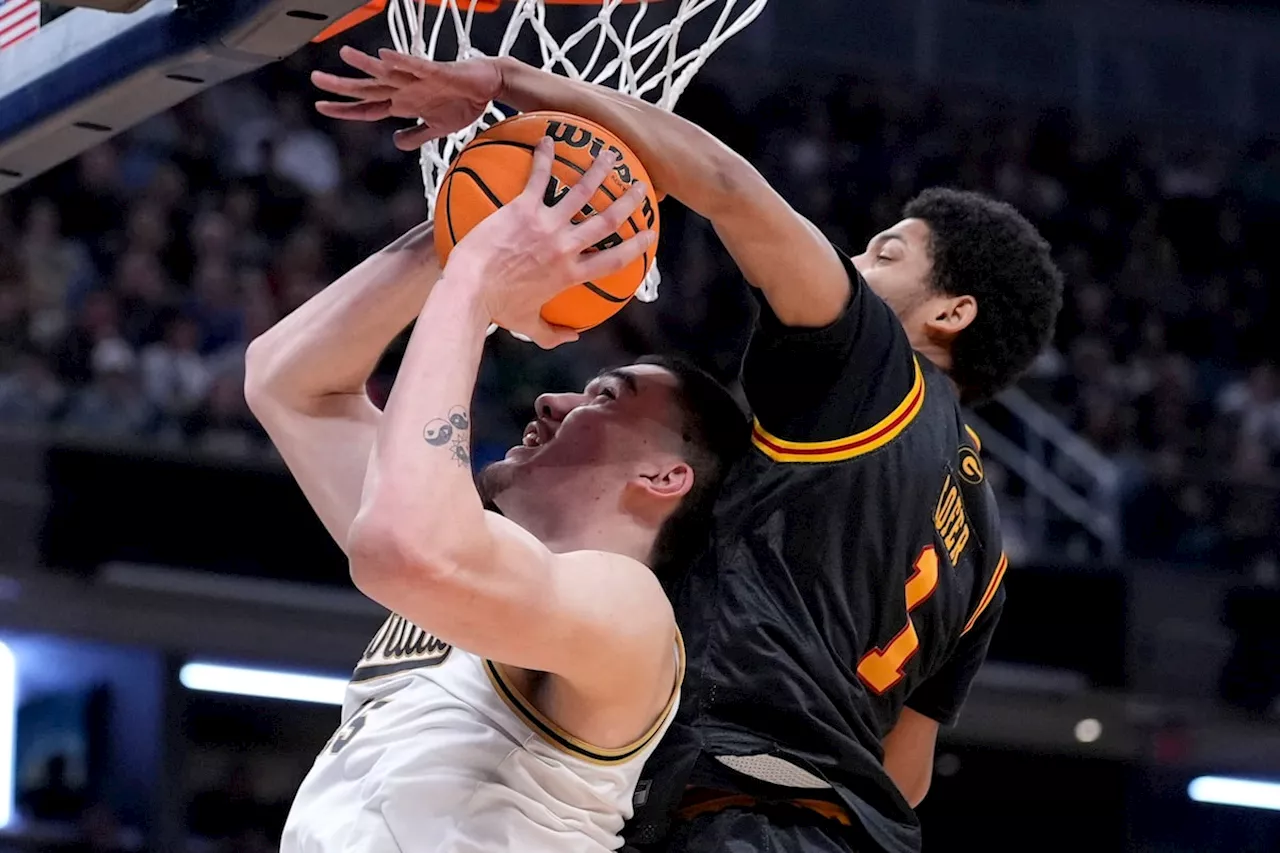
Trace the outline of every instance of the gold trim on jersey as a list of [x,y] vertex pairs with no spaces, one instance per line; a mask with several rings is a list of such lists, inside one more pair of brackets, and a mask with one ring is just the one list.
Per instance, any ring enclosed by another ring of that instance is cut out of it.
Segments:
[[752,440],[754,445],[774,461],[789,463],[818,463],[843,461],[872,452],[889,443],[904,431],[922,409],[925,392],[925,383],[917,356],[914,360],[914,381],[911,389],[900,404],[886,417],[870,428],[846,437],[829,441],[803,442],[785,440],[769,433],[758,420],[754,420]]
[[972,440],[976,451],[981,452],[982,448],[982,444],[979,436],[973,428],[966,424],[965,423],[964,428]]
[[975,611],[961,632],[961,636],[968,633],[994,598],[1008,566],[1008,557],[1002,553],[1000,559],[986,590]]
[[676,635],[677,669],[675,682],[667,703],[650,728],[640,737],[627,745],[616,748],[605,748],[592,745],[575,737],[542,713],[510,683],[500,664],[490,660],[484,660],[485,670],[497,694],[513,713],[549,744],[578,758],[601,764],[615,764],[627,761],[645,749],[652,741],[673,712],[679,690],[684,678],[686,661],[683,639],[677,628]]

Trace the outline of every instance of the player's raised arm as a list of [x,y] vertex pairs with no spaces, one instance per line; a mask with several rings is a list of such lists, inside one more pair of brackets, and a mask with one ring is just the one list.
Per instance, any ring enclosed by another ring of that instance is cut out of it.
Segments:
[[512,521],[483,509],[470,466],[471,400],[488,324],[492,321],[523,332],[546,347],[574,337],[573,333],[547,326],[538,317],[542,305],[567,285],[621,269],[652,243],[647,233],[611,249],[585,256],[581,252],[613,233],[642,200],[644,188],[637,184],[610,207],[576,227],[568,221],[597,188],[613,164],[611,154],[601,158],[557,207],[546,207],[542,199],[553,153],[547,140],[538,149],[528,190],[482,223],[454,248],[444,275],[423,308],[377,432],[359,513],[347,541],[354,582],[372,599],[470,652],[518,667],[554,673],[584,690],[640,689],[651,695],[654,679],[671,677],[674,618],[656,577],[641,563],[622,555],[588,551],[559,554]]
[[561,77],[507,58],[440,63],[383,50],[377,60],[346,46],[341,55],[352,66],[371,75],[369,79],[354,80],[316,71],[312,80],[323,90],[360,99],[354,103],[321,102],[317,107],[329,117],[375,121],[386,117],[422,118],[426,124],[397,133],[397,145],[405,151],[470,124],[492,99],[524,111],[553,109],[585,117],[610,129],[632,148],[645,165],[659,193],[671,195],[711,221],[747,280],[763,292],[776,316],[787,326],[824,327],[835,321],[849,302],[850,277],[832,245],[814,225],[794,210],[747,161],[695,124],[643,101],[602,87]]
[[366,383],[387,345],[413,320],[440,274],[430,223],[415,227],[328,286],[251,343],[246,354],[245,395],[250,408],[263,425],[319,518],[341,547],[357,511],[366,467],[380,413],[366,395]]

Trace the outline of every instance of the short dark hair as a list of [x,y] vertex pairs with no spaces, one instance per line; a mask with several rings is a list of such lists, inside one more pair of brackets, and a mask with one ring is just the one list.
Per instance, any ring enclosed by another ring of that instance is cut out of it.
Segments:
[[1063,276],[1051,257],[1050,246],[1027,219],[1010,205],[973,192],[936,188],[924,191],[904,207],[904,217],[922,219],[931,230],[932,287],[951,296],[972,295],[978,302],[978,313],[972,324],[957,335],[952,345],[952,376],[965,403],[975,403],[990,398],[1015,380],[1035,360],[1052,335],[1062,302]]
[[748,417],[727,387],[690,361],[680,357],[663,355],[642,357],[636,363],[656,366],[671,372],[678,380],[676,399],[682,413],[682,434],[685,458],[693,469],[694,483],[677,508],[666,520],[655,541],[649,562],[660,580],[666,581],[685,570],[709,542],[713,507],[728,469],[749,448],[751,431]]

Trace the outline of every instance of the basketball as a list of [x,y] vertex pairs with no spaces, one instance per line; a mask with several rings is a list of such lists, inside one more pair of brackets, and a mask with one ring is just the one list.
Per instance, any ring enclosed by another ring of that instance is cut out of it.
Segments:
[[[521,194],[530,178],[534,148],[543,137],[550,136],[555,142],[555,161],[544,201],[550,206],[564,196],[603,151],[612,150],[619,158],[616,166],[585,208],[572,218],[579,223],[623,194],[635,180],[644,181],[648,189],[643,205],[631,215],[621,229],[595,246],[599,251],[616,245],[646,229],[659,232],[658,201],[648,176],[638,158],[615,135],[599,125],[579,117],[559,112],[541,111],[514,116],[481,133],[461,151],[442,180],[436,208],[435,242],[442,262],[446,261],[452,248],[483,219]],[[615,314],[631,300],[648,273],[656,255],[656,244],[621,271],[599,280],[575,283],[544,305],[541,314],[548,323],[581,331],[594,327]]]

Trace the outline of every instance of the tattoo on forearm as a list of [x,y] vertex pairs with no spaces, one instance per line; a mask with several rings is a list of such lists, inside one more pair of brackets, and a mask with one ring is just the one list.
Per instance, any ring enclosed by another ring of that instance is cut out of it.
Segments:
[[469,467],[471,462],[469,446],[471,419],[466,407],[456,406],[449,410],[446,418],[436,418],[426,424],[423,431],[424,440],[432,447],[446,448],[460,467]]

